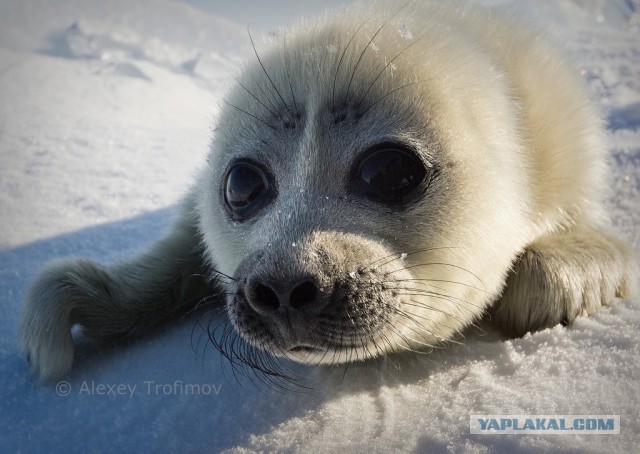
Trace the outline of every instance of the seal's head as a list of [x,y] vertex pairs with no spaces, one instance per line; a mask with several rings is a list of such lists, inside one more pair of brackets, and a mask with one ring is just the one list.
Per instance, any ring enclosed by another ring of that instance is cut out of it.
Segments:
[[199,223],[211,264],[227,279],[227,312],[239,335],[259,349],[307,363],[349,362],[404,349],[423,349],[450,337],[481,315],[500,290],[510,263],[530,231],[521,208],[527,204],[526,179],[520,164],[514,109],[499,73],[481,53],[467,53],[472,44],[465,37],[447,33],[437,21],[418,23],[407,9],[366,19],[356,10],[273,38],[268,50],[256,52],[257,60],[246,68],[229,94],[219,121],[208,166],[200,178]]

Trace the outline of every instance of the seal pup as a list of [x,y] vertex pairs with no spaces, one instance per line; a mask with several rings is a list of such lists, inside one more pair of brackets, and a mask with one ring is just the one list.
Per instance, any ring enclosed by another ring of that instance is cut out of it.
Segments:
[[606,219],[601,202],[605,185],[603,127],[574,69],[538,34],[497,13],[442,2],[398,4],[357,5],[292,28],[259,48],[226,96],[206,165],[182,206],[181,215],[170,232],[146,253],[109,267],[82,259],[62,259],[46,266],[27,295],[19,334],[21,345],[41,379],[54,379],[69,373],[74,353],[71,328],[78,324],[89,338],[108,339],[140,335],[205,301],[223,300],[229,324],[221,336],[231,340],[231,349],[220,348],[232,362],[249,362],[246,348],[308,364],[348,363],[405,351],[426,351],[451,339],[489,311],[493,323],[513,337],[575,319],[628,294],[632,266],[625,247],[601,227]]

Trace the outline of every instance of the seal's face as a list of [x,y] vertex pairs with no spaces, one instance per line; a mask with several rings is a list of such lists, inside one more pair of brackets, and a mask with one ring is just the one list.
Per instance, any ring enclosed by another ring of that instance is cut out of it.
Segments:
[[[473,98],[466,100],[468,66],[451,63],[451,50],[441,44],[442,61],[434,68],[433,57],[394,27],[374,26],[369,34],[352,32],[358,27],[333,21],[324,28],[300,33],[297,38],[273,50],[247,69],[228,99],[218,125],[209,167],[200,180],[199,222],[212,265],[227,278],[227,312],[237,332],[252,345],[272,353],[311,363],[345,362],[380,355],[393,350],[423,348],[448,338],[478,316],[497,293],[516,247],[510,236],[499,232],[524,227],[518,213],[519,175],[501,140],[512,124],[503,122],[500,133],[483,124],[488,111],[492,121],[511,115],[500,104],[501,93],[490,78],[480,84],[474,79]],[[504,205],[498,216],[486,208],[496,203]],[[507,177],[495,178],[508,167]],[[451,96],[461,90],[462,100]]]
[[[358,147],[363,148],[347,154],[335,164],[327,157],[313,162],[321,144],[307,145],[312,151],[289,155],[290,170],[282,171],[283,166],[244,158],[232,159],[222,177],[219,202],[236,229],[251,232],[243,236],[253,240],[234,272],[227,305],[231,320],[242,335],[263,349],[311,361],[340,361],[363,358],[367,353],[384,350],[391,337],[404,336],[402,328],[411,323],[411,296],[408,285],[411,277],[395,244],[398,237],[391,232],[401,229],[401,222],[408,222],[408,213],[427,196],[436,183],[438,170],[409,144],[387,137]],[[395,227],[386,217],[396,218]],[[353,150],[358,144],[346,144]],[[319,175],[318,169],[327,169]]]

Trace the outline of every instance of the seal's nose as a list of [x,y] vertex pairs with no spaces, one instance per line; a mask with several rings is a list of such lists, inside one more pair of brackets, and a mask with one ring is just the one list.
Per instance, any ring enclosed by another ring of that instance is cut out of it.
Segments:
[[301,278],[297,279],[289,279],[282,282],[276,282],[265,280],[257,280],[248,284],[247,289],[245,293],[250,306],[257,312],[263,315],[269,315],[286,308],[290,308],[307,312],[314,312],[318,310],[320,305],[320,292],[317,283],[312,278]]

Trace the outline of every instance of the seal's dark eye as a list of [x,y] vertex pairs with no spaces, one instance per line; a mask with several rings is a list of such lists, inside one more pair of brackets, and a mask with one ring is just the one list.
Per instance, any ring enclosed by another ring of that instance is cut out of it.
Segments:
[[238,162],[231,167],[226,174],[224,185],[224,201],[228,210],[235,219],[242,220],[246,218],[257,209],[261,207],[268,199],[268,195],[270,192],[270,185],[265,170],[252,163],[246,162]]
[[401,206],[406,200],[431,172],[431,168],[426,168],[423,162],[410,152],[393,146],[384,146],[377,148],[366,156],[356,165],[354,174],[352,178],[356,192],[361,194],[378,202],[393,206]]

